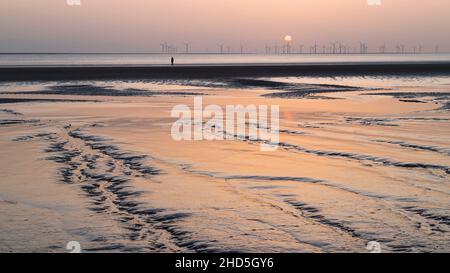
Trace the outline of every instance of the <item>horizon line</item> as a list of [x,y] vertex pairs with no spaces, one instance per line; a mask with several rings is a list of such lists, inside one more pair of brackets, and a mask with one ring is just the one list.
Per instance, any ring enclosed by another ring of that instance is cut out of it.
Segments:
[[0,52],[0,55],[36,55],[40,54],[55,55],[83,55],[81,54],[93,55],[97,54],[98,55],[106,54],[117,55],[123,54],[130,55],[146,55],[144,54],[153,55],[205,55],[209,54],[220,55],[280,55],[404,55],[411,54],[415,55],[434,54],[450,54],[450,51],[428,52],[420,52],[408,51],[406,52],[370,52],[362,53],[358,52],[342,53],[282,53],[249,52],[242,53],[238,52],[233,53],[209,52],[193,52],[185,53],[187,52],[172,53],[150,52]]

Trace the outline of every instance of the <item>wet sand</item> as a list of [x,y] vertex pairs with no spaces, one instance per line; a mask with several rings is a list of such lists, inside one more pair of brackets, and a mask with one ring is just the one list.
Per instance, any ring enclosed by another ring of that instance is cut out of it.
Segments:
[[277,77],[300,76],[388,76],[396,75],[413,76],[429,76],[448,75],[450,71],[450,62],[411,62],[369,63],[326,63],[294,64],[268,64],[210,65],[142,66],[57,66],[35,67],[31,66],[17,67],[0,67],[0,81],[45,81],[68,80],[105,80],[128,79],[200,79],[246,77]]
[[[331,80],[317,79],[320,83],[311,83],[305,79],[266,78],[201,80],[93,81],[6,83],[0,85],[0,146],[2,151],[0,169],[2,174],[0,200],[0,251],[39,252],[66,252],[65,243],[78,240],[85,252],[365,252],[368,241],[380,241],[383,252],[450,252],[450,113],[444,106],[449,103],[450,85],[446,77],[431,84],[418,81],[400,86],[387,77],[380,86],[374,78],[361,78],[358,86],[349,78]],[[274,152],[261,152],[259,144],[264,140],[196,141],[173,141],[169,131],[175,119],[170,117],[170,110],[177,104],[193,105],[193,95],[203,94],[204,104],[280,105],[280,148]],[[1,103],[16,98],[18,103]]]

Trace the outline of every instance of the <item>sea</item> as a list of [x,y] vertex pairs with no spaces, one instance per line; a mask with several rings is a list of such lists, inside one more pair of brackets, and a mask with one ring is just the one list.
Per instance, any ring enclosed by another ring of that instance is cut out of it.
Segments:
[[279,54],[275,55],[261,54],[176,54],[172,55],[166,54],[99,54],[95,53],[87,54],[33,54],[29,53],[25,54],[11,54],[0,54],[0,67],[27,67],[31,66],[35,67],[60,66],[158,66],[170,64],[171,57],[174,57],[176,65],[247,65],[258,64],[262,65],[267,64],[325,64],[348,63],[395,63],[446,62],[450,62],[450,53],[397,54]]

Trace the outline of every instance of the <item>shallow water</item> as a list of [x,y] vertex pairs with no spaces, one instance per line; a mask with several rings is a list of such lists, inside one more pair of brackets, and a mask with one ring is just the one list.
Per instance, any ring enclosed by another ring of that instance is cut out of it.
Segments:
[[[155,81],[63,82],[16,84],[0,84],[0,98],[43,98],[61,100],[56,102],[0,104],[0,120],[15,120],[14,124],[0,125],[1,164],[0,223],[0,251],[45,251],[64,252],[67,241],[79,241],[84,252],[145,252],[365,252],[368,241],[380,241],[383,252],[450,252],[450,111],[442,108],[450,98],[434,94],[450,92],[449,79],[445,78],[409,79],[344,78],[338,79],[310,78],[257,79],[242,81]],[[175,119],[170,117],[170,110],[177,104],[193,105],[193,93],[203,93],[204,104],[280,105],[280,148],[273,152],[261,152],[259,140],[197,141],[173,141],[169,131]],[[414,101],[384,93],[415,92]],[[298,92],[290,98],[264,95],[284,92]],[[130,89],[150,93],[119,96]],[[324,84],[347,86],[330,92]],[[62,101],[94,98],[96,102]],[[311,93],[307,96],[296,94],[306,90]]]
[[280,54],[276,55],[258,54],[177,54],[173,55],[159,54],[0,54],[0,67],[5,66],[108,66],[159,65],[168,65],[172,56],[174,56],[176,64],[181,65],[207,65],[230,64],[305,64],[310,63],[314,64],[319,63],[370,63],[423,62],[446,62],[450,61],[450,54],[446,53],[428,53],[426,54]]

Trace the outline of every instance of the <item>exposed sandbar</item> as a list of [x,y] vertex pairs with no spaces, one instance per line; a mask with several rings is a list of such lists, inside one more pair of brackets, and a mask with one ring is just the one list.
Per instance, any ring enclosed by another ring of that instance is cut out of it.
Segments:
[[190,65],[170,66],[83,66],[58,67],[54,66],[44,67],[0,67],[0,81],[42,81],[65,80],[95,80],[118,79],[193,79],[247,77],[269,77],[292,76],[384,76],[388,75],[405,76],[413,76],[450,75],[450,62],[442,62],[418,63],[362,63],[298,64],[234,65],[200,65],[194,66]]

